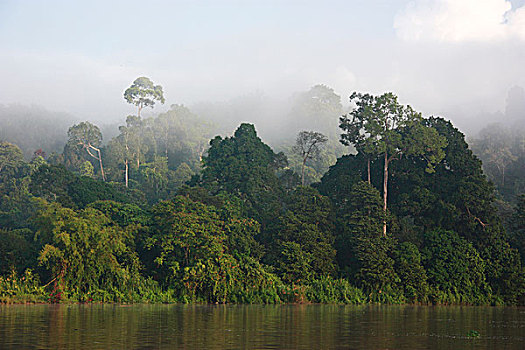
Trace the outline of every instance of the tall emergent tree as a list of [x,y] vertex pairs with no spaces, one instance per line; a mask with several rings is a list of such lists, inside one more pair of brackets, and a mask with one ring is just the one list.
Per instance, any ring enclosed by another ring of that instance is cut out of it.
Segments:
[[[409,106],[404,106],[398,103],[397,97],[392,93],[385,93],[379,97],[355,92],[350,96],[350,101],[356,104],[356,108],[347,115],[343,115],[340,119],[340,127],[344,132],[341,136],[341,142],[346,145],[352,144],[360,152],[366,154],[369,160],[380,156],[384,156],[383,197],[383,210],[387,212],[387,201],[389,170],[389,164],[402,156],[420,156],[427,162],[427,172],[433,172],[435,164],[439,163],[445,155],[443,149],[446,145],[446,139],[438,134],[437,130],[424,125],[422,115],[416,112]],[[386,235],[387,229],[385,220],[382,234]],[[370,182],[370,168],[368,177]]]
[[302,176],[302,185],[304,186],[305,183],[304,172],[306,161],[309,159],[313,159],[318,157],[323,146],[326,142],[328,140],[326,136],[321,133],[312,131],[302,131],[297,135],[296,143],[291,150],[296,153],[302,157],[302,168],[301,172]]
[[162,105],[165,101],[162,86],[154,84],[149,78],[145,77],[138,77],[129,88],[125,90],[124,95],[125,100],[129,103],[134,105],[138,107],[138,115],[139,119],[141,110],[145,107],[149,107],[153,108],[155,101],[159,101]]
[[[99,148],[102,143],[102,134],[97,126],[92,124],[88,122],[82,122],[69,128],[68,133],[69,140],[67,145],[80,147],[83,149],[85,149],[88,154],[99,161],[100,168],[103,181],[106,180],[103,166],[100,148]],[[92,151],[96,151],[97,155],[93,154]]]
[[109,144],[113,158],[119,163],[124,164],[125,168],[124,172],[125,184],[128,188],[129,173],[129,169],[134,163],[139,170],[140,166],[140,160],[144,157],[144,153],[147,148],[144,143],[142,132],[143,124],[142,119],[136,116],[128,116],[126,120],[126,126],[119,126],[120,135],[111,140]]

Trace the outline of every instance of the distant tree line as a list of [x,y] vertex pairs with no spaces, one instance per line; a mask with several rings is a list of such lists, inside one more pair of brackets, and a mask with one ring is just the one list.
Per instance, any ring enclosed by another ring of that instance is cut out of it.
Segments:
[[475,153],[483,162],[483,169],[489,179],[494,183],[501,198],[510,203],[516,203],[519,195],[525,193],[525,127],[517,125],[513,128],[498,123],[494,123],[487,126],[480,131],[476,137],[471,140],[472,149]]

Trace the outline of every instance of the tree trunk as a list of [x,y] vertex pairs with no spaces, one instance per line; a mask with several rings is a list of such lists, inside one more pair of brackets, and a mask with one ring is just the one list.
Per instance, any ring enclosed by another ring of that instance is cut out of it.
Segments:
[[387,208],[387,202],[388,182],[388,157],[387,152],[385,152],[384,161],[384,171],[383,192],[383,196],[384,206],[383,206],[385,217],[383,228],[383,236],[386,236],[387,232],[387,224],[386,220]]
[[305,166],[306,158],[304,158],[302,164],[302,186],[304,186],[305,182],[304,178],[304,174]]
[[367,160],[367,173],[368,171],[367,175],[368,175],[367,179],[369,184],[371,184],[371,176],[370,161],[370,157],[368,157]]
[[128,165],[128,161],[126,158],[125,163],[125,185],[127,189],[128,187],[128,169],[129,169]]
[[169,139],[168,127],[166,127],[165,138],[165,157],[168,158],[168,141],[169,143],[168,137]]
[[200,149],[199,150],[199,161],[202,165],[203,155],[206,150],[206,145],[201,145]]
[[97,149],[98,156],[101,172],[102,178],[105,183],[106,179],[104,171],[102,162],[101,153],[99,149]]
[[[102,163],[101,154],[100,149],[97,148],[88,143],[89,144],[83,144],[84,149],[86,150],[88,154],[94,158],[99,160],[100,168],[103,181],[106,181]],[[98,153],[98,157],[97,157],[91,153],[90,148],[94,150]]]

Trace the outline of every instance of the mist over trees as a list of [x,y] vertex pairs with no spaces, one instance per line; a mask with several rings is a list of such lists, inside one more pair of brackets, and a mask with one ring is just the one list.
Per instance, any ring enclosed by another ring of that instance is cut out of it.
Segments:
[[474,152],[483,162],[483,169],[487,176],[495,185],[500,196],[507,202],[516,203],[517,197],[525,191],[525,93],[523,88],[515,86],[509,92],[504,113],[500,116],[496,122],[492,122],[483,127],[477,134],[471,137],[469,142]]
[[45,151],[47,155],[54,153],[61,153],[67,140],[67,131],[71,124],[76,122],[75,118],[71,115],[63,113],[52,112],[40,107],[35,106],[13,105],[0,105],[0,140],[4,141],[8,141],[17,145],[22,149],[26,159],[31,159],[35,150],[40,149]]
[[173,103],[167,111],[147,118],[140,115],[143,108],[164,100],[162,87],[141,76],[124,94],[125,99],[137,106],[137,113],[123,119],[114,135],[105,139],[99,126],[87,121],[70,123],[62,151],[53,154],[40,144],[25,158],[20,146],[5,140],[0,145],[0,301],[120,301],[246,303],[291,302],[481,304],[524,304],[525,282],[523,235],[523,169],[522,134],[495,127],[488,128],[473,144],[479,158],[470,150],[464,135],[451,122],[439,117],[424,117],[410,107],[399,104],[393,92],[378,96],[356,92],[349,97],[353,108],[344,112],[340,97],[328,86],[318,85],[296,95],[271,118],[282,121],[273,125],[265,117],[277,111],[265,103],[265,96],[252,95],[222,105],[190,107]]
[[514,203],[517,199],[517,196],[525,191],[525,128],[513,127],[515,128],[508,127],[500,123],[495,123],[487,126],[480,131],[471,141],[473,151],[479,156],[483,163],[483,168],[490,180],[494,182],[500,195],[506,200]]

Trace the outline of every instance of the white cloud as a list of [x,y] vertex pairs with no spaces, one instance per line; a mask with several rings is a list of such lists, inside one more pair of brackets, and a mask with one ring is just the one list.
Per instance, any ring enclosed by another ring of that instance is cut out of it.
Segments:
[[452,42],[475,41],[496,41],[516,38],[525,40],[525,7],[514,9],[509,1],[505,0],[419,0],[410,2],[404,10],[398,13],[394,21],[394,27],[399,37],[407,41],[431,41]]

